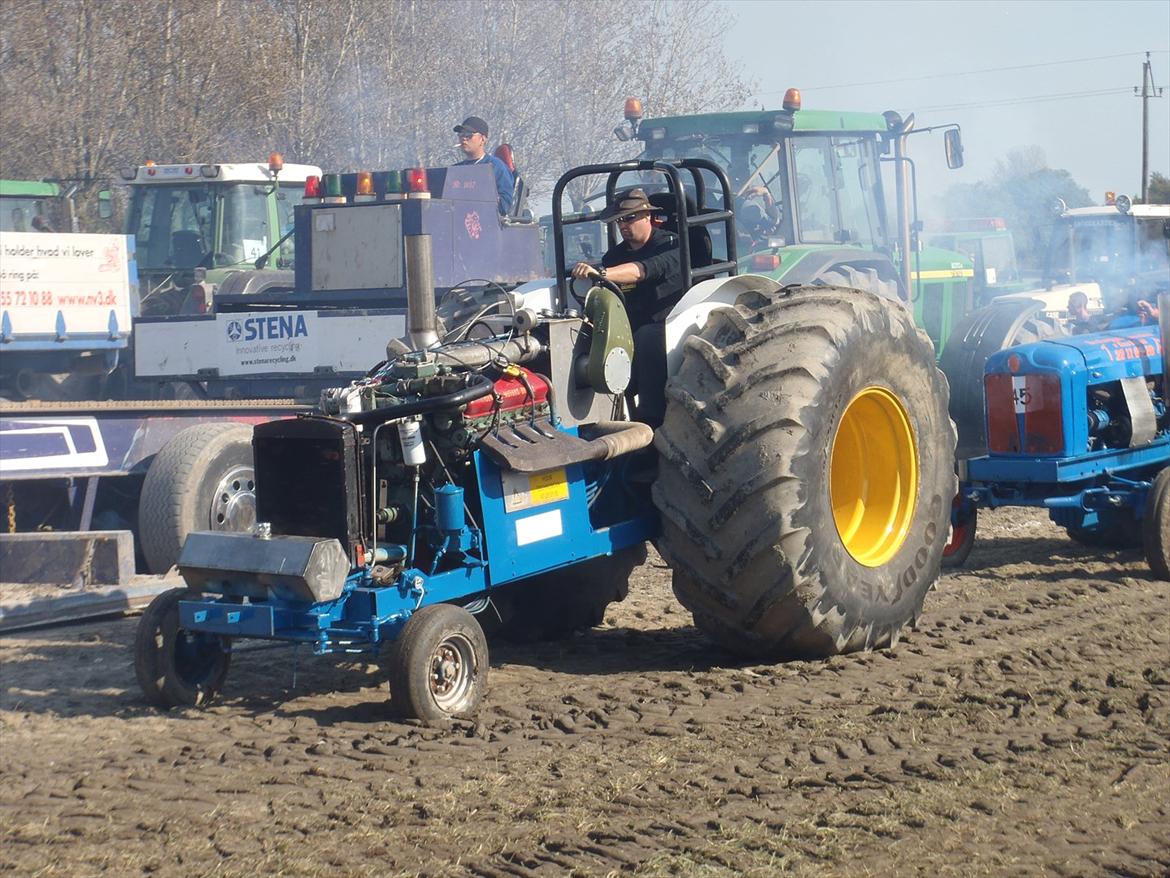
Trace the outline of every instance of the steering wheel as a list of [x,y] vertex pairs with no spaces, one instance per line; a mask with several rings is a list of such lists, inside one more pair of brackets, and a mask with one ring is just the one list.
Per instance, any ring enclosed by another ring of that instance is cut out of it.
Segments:
[[625,294],[617,284],[596,274],[586,278],[576,278],[570,274],[569,292],[584,310],[588,290],[584,296],[578,293],[575,283],[580,280],[588,281],[591,289],[594,285],[608,289],[618,297],[624,308],[626,305]]

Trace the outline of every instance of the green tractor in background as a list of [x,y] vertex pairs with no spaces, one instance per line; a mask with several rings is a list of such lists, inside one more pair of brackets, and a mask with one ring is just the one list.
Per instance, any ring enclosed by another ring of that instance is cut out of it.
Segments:
[[998,217],[946,219],[941,231],[928,233],[925,237],[926,245],[960,253],[973,260],[974,268],[973,288],[976,305],[981,308],[999,296],[1014,294],[1030,289],[1034,285],[1025,280],[1017,261],[1014,237],[1004,220]]
[[[619,139],[642,141],[641,159],[705,158],[725,168],[733,184],[737,225],[737,258],[742,271],[765,275],[784,284],[828,284],[868,290],[903,301],[912,309],[916,321],[941,351],[956,322],[974,306],[974,261],[962,253],[924,245],[919,239],[913,164],[907,156],[907,142],[911,135],[944,129],[947,164],[951,169],[962,167],[962,145],[956,124],[916,129],[912,115],[906,119],[892,111],[881,114],[802,109],[799,91],[789,88],[780,111],[765,110],[643,119],[640,100],[626,100],[625,122],[613,132]],[[896,222],[888,220],[882,164],[893,165]],[[590,249],[599,255],[608,247],[599,223]],[[718,240],[717,229],[712,231],[713,258],[725,258],[727,244]]]

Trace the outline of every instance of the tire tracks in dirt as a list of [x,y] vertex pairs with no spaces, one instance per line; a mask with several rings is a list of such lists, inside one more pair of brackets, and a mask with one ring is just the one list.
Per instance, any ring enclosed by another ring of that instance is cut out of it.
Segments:
[[605,627],[558,643],[493,647],[492,689],[479,719],[433,730],[386,719],[385,678],[375,664],[300,658],[293,689],[291,650],[238,652],[222,702],[205,711],[154,712],[141,705],[130,667],[131,619],[0,638],[0,872],[49,874],[310,874],[466,876],[820,874],[1163,875],[1170,863],[1170,586],[1150,580],[1133,555],[1091,556],[1026,516],[1013,518],[972,555],[979,567],[943,579],[920,623],[894,651],[775,665],[740,665],[700,636],[670,596],[668,573],[656,558],[636,573],[628,600],[612,609]]

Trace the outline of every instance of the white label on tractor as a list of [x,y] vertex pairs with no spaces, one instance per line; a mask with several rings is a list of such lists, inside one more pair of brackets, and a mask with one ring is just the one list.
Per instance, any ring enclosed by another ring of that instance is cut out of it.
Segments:
[[507,471],[500,472],[506,512],[511,513],[567,499],[569,492],[566,474],[563,468],[530,474]]
[[560,509],[522,518],[516,521],[516,538],[518,546],[523,546],[562,535],[563,527]]
[[1026,376],[1012,376],[1012,394],[1015,414],[1021,414],[1025,413],[1031,403],[1032,395],[1027,386]]
[[328,211],[318,211],[314,213],[314,230],[320,232],[330,232],[334,230],[335,224],[335,218],[333,213]]

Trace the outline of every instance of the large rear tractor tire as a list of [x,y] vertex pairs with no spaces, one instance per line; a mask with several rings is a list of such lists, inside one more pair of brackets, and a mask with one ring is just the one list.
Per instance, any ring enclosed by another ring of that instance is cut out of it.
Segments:
[[1147,497],[1142,524],[1142,538],[1144,554],[1154,576],[1162,581],[1170,581],[1170,467],[1159,472]]
[[947,383],[935,366],[933,347],[902,304],[864,292],[841,288],[794,287],[741,295],[735,307],[713,310],[701,332],[687,339],[679,372],[669,381],[666,421],[655,437],[661,460],[652,495],[664,521],[659,550],[672,568],[675,594],[693,614],[697,625],[725,647],[748,657],[819,656],[893,645],[902,627],[916,619],[939,572],[957,481],[954,472],[955,431],[947,413]]
[[[624,600],[628,593],[628,580],[635,568],[645,563],[648,554],[644,543],[618,551],[614,555],[597,558],[504,587],[493,598],[496,609],[489,608],[481,614],[489,637],[521,643],[559,639],[580,630],[591,628],[600,624],[609,605]],[[496,620],[496,611],[502,621]]]
[[187,535],[194,531],[208,530],[242,532],[249,530],[255,522],[254,468],[250,425],[226,422],[215,422],[190,427],[176,435],[155,458],[145,476],[139,502],[139,538],[148,567],[152,573],[162,574],[175,565]]

